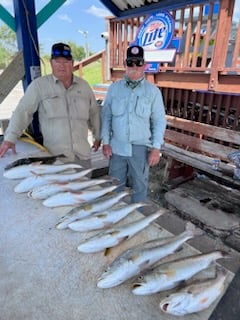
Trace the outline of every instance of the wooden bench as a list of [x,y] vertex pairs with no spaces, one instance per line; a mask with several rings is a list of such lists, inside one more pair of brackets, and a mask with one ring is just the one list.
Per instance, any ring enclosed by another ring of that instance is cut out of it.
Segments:
[[[172,116],[167,115],[167,127],[165,135],[165,143],[162,149],[163,156],[167,158],[164,175],[164,182],[171,180],[176,183],[189,179],[192,177],[197,169],[206,173],[224,184],[238,188],[240,188],[240,180],[233,179],[235,166],[228,158],[229,154],[235,151],[240,151],[240,132],[227,129]],[[213,170],[213,159],[220,159],[220,166],[219,170]]]

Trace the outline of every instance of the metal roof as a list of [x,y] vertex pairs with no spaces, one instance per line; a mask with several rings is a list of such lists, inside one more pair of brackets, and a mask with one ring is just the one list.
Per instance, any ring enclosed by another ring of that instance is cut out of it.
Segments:
[[100,0],[112,13],[115,16],[120,19],[135,16],[150,14],[154,12],[162,9],[167,10],[171,10],[189,6],[190,5],[203,4],[209,2],[209,0],[151,0]]

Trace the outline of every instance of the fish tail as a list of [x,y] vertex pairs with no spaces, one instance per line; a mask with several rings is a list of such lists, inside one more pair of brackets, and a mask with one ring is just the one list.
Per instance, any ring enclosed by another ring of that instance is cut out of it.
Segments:
[[229,259],[233,258],[233,256],[227,252],[223,250],[219,250],[220,253],[222,258],[226,258]]
[[188,221],[185,228],[186,234],[187,232],[190,236],[194,237],[196,236],[200,236],[203,235],[205,232],[201,229],[196,227],[193,223],[189,222]]

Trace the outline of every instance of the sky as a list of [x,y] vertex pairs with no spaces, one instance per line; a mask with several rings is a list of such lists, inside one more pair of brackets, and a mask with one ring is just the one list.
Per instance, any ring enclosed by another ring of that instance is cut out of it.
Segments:
[[[105,40],[101,37],[101,33],[107,31],[107,29],[105,17],[113,15],[99,0],[67,0],[38,30],[38,40],[44,54],[50,54],[50,50],[53,43],[58,42],[63,42],[74,41],[78,46],[82,46],[85,48],[87,43],[90,51],[95,53],[105,49]],[[1,0],[0,3],[6,9],[14,16],[13,0]],[[50,1],[48,0],[35,0],[36,14]],[[79,30],[87,32],[86,38]]]
[[[73,41],[78,45],[86,48],[86,42],[91,53],[95,53],[105,49],[105,40],[101,37],[101,33],[107,31],[106,21],[105,17],[113,15],[99,0],[67,0],[38,30],[38,39],[42,50],[42,54],[50,54],[51,45],[55,42],[64,42]],[[13,15],[14,15],[13,0],[0,0],[1,5]],[[35,0],[36,14],[51,0]],[[236,0],[234,19],[235,20],[239,21],[240,15],[240,0]],[[80,30],[87,32],[87,37],[78,31]],[[0,19],[0,25],[3,23]]]

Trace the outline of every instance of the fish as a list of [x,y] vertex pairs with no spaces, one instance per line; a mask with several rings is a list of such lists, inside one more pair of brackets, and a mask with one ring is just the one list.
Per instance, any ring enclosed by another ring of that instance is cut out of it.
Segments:
[[118,222],[124,218],[130,213],[136,209],[143,206],[147,205],[148,204],[141,202],[137,202],[139,203],[134,203],[127,205],[125,204],[121,206],[108,211],[104,211],[99,213],[96,213],[88,217],[83,218],[73,222],[68,225],[68,228],[75,231],[85,232],[94,230],[103,229],[109,227]]
[[138,280],[133,284],[133,288],[132,292],[136,295],[149,295],[165,290],[171,289],[179,285],[183,281],[185,281],[189,279],[199,272],[209,267],[211,263],[212,263],[218,259],[223,258],[230,257],[226,252],[220,250],[216,250],[209,253],[203,254],[199,254],[181,259],[176,260],[168,263],[160,264],[144,275],[138,278]]
[[185,242],[193,237],[202,235],[203,233],[202,229],[198,229],[192,224],[187,222],[186,226],[185,231],[180,234],[176,236],[170,236],[166,238],[160,238],[148,241],[128,249],[125,251],[115,259],[103,274],[99,277],[97,285],[100,288],[110,288],[116,286],[133,277],[138,275],[149,268],[158,261],[163,258],[175,252]]
[[35,174],[35,175],[50,174],[61,172],[68,170],[81,169],[82,167],[81,165],[72,163],[66,164],[59,164],[55,165],[41,164],[40,162],[37,162],[26,165],[20,165],[4,171],[3,175],[5,178],[12,179],[21,179],[29,177]]
[[101,251],[115,246],[119,244],[125,240],[132,238],[133,236],[141,231],[147,227],[152,222],[162,215],[163,213],[160,209],[158,211],[146,217],[138,219],[138,220],[131,223],[125,224],[120,227],[111,228],[100,232],[89,238],[83,241],[79,244],[77,248],[79,252],[88,253],[93,253]]
[[75,173],[71,173],[67,174],[68,173],[63,173],[44,175],[34,175],[30,177],[23,179],[20,183],[15,186],[14,191],[17,193],[22,193],[31,191],[32,189],[45,184],[61,182],[68,182],[76,180],[85,176],[93,170],[92,168],[88,169],[85,169]]
[[60,155],[52,156],[37,157],[33,157],[21,158],[16,160],[12,162],[5,167],[5,170],[7,170],[17,166],[30,164],[34,162],[40,162],[43,164],[53,164],[59,158],[65,157],[66,156],[62,154],[58,154]]
[[102,196],[114,190],[120,186],[116,185],[111,185],[111,186],[100,188],[97,190],[85,190],[77,192],[61,192],[54,195],[48,198],[43,201],[43,205],[50,208],[62,206],[76,206],[82,203],[90,201]]
[[85,180],[78,180],[71,182],[64,182],[48,184],[37,187],[28,192],[28,196],[31,198],[36,199],[40,199],[42,200],[47,198],[57,193],[64,191],[76,191],[80,190],[108,182],[110,180],[104,179],[89,179]]
[[129,194],[129,191],[121,191],[123,192],[115,193],[111,194],[95,200],[86,204],[85,202],[82,206],[81,206],[71,209],[66,215],[62,217],[56,225],[57,230],[58,229],[66,229],[70,223],[77,220],[78,219],[84,218],[94,213],[109,209],[110,208],[117,204],[120,200]]
[[217,268],[217,276],[212,279],[208,279],[191,284],[166,297],[160,302],[159,306],[161,310],[165,313],[177,316],[182,316],[193,313],[199,312],[211,306],[223,293],[225,288],[225,284],[227,276],[226,270],[222,268]]

